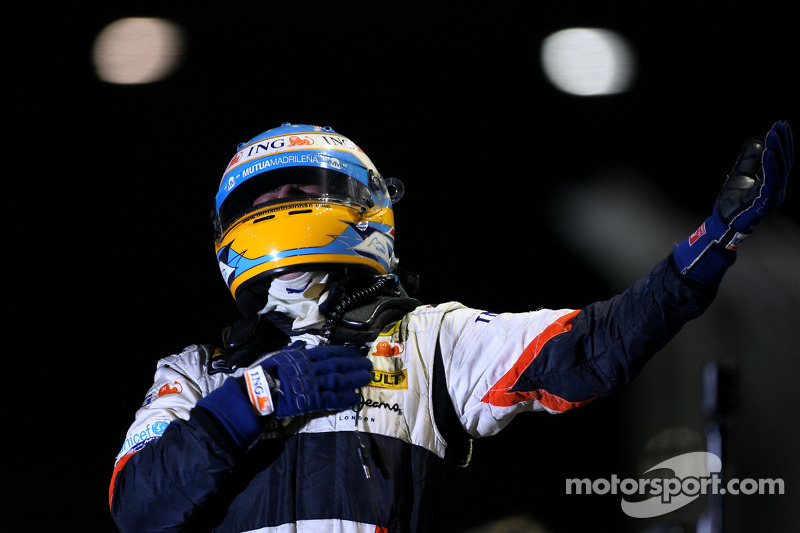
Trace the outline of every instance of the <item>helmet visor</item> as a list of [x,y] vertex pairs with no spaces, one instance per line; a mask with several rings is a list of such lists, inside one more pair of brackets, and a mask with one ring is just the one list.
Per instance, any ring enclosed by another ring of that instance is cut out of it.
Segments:
[[289,167],[261,173],[250,178],[233,189],[219,208],[218,219],[223,232],[227,230],[235,221],[251,211],[291,201],[311,199],[337,202],[364,208],[372,207],[371,193],[368,187],[351,176],[331,169],[316,167]]

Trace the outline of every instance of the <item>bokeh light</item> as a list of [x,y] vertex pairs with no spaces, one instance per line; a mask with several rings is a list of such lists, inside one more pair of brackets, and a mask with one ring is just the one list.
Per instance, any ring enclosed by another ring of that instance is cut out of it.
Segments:
[[608,95],[624,92],[630,87],[635,74],[635,63],[633,51],[628,42],[619,34],[610,30],[595,28],[571,28],[559,31],[550,35],[543,41],[541,49],[541,61],[545,74],[551,83],[563,92],[580,96]]
[[144,84],[159,81],[170,75],[180,62],[184,46],[183,32],[179,26],[169,20],[158,18],[124,18],[112,22],[102,30],[95,40],[93,48],[93,62],[97,76],[104,81],[117,84]]

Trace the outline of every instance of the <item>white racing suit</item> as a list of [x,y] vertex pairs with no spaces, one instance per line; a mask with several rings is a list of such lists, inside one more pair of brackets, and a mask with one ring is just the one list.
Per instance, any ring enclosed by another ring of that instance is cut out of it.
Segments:
[[[196,404],[232,375],[214,371],[213,347],[195,345],[158,362],[154,382],[130,429],[117,459],[109,496],[112,513],[122,531],[229,531],[292,532],[297,531],[364,532],[427,531],[433,528],[435,484],[445,464],[463,459],[468,439],[495,435],[521,411],[563,412],[623,386],[636,376],[645,362],[689,320],[701,314],[713,298],[717,287],[696,284],[680,275],[670,257],[617,297],[576,310],[543,310],[514,314],[494,314],[453,303],[420,307],[386,328],[371,345],[368,356],[374,365],[372,384],[361,389],[361,403],[353,410],[316,414],[285,421],[266,419],[264,436],[249,450],[238,449]],[[366,453],[363,466],[358,450],[361,442]]]

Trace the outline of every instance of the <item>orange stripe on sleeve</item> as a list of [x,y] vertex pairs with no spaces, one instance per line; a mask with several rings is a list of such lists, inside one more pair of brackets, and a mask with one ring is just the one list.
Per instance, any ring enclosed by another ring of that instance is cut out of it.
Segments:
[[581,311],[576,310],[562,316],[546,328],[527,346],[511,369],[489,390],[482,400],[482,402],[501,407],[509,407],[528,400],[537,400],[545,407],[555,411],[562,412],[587,403],[592,400],[587,400],[579,402],[570,402],[541,389],[532,391],[511,391],[524,371],[529,367],[539,354],[544,344],[557,335],[570,331],[572,327],[572,321]]
[[109,489],[109,507],[111,510],[112,506],[113,498],[116,480],[117,476],[127,462],[136,452],[125,455],[120,459],[115,466],[112,477]]

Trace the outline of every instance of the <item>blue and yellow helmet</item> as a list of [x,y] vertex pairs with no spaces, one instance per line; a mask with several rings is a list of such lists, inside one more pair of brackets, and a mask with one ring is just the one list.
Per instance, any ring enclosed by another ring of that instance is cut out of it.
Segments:
[[354,143],[330,128],[287,123],[262,133],[240,146],[224,172],[215,200],[214,216],[216,257],[224,280],[237,302],[244,292],[255,289],[266,296],[266,289],[259,285],[278,275],[295,271],[340,269],[344,267],[355,267],[379,275],[395,272],[397,263],[394,253],[394,220],[391,197],[385,181],[365,153]]

